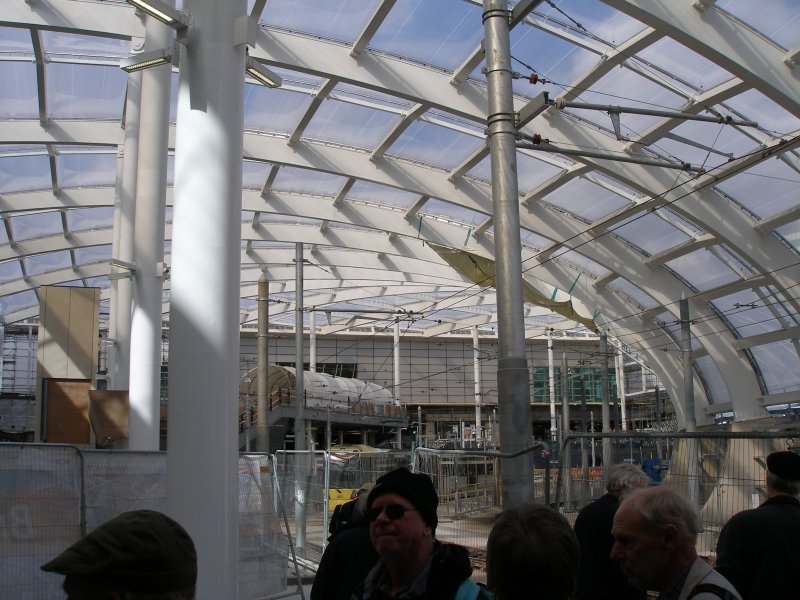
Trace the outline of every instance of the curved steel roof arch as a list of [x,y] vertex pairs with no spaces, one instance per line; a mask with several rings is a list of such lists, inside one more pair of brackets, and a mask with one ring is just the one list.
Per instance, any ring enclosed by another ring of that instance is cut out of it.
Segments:
[[[403,281],[418,292],[437,270],[445,286],[468,288],[424,242],[460,248],[491,258],[494,254],[485,149],[478,144],[457,166],[444,168],[393,154],[393,147],[417,122],[438,123],[474,137],[484,118],[487,91],[471,75],[481,61],[476,49],[453,71],[373,51],[370,45],[393,5],[386,2],[350,44],[275,28],[259,29],[252,55],[271,66],[321,79],[305,89],[308,101],[294,126],[284,133],[249,130],[244,135],[244,159],[269,163],[270,172],[261,190],[243,190],[242,266],[273,260],[275,250],[262,244],[303,242],[314,246],[333,268],[329,281],[317,280],[306,295],[336,302],[361,301],[373,290],[399,290],[393,270],[406,274]],[[774,395],[763,403],[800,400],[800,380],[781,391],[762,378],[751,348],[790,341],[797,352],[797,302],[793,289],[800,275],[796,244],[777,230],[794,224],[800,214],[798,204],[758,220],[732,197],[714,187],[775,156],[798,174],[798,131],[772,132],[764,128],[744,133],[758,150],[690,178],[662,168],[584,157],[564,159],[527,150],[520,153],[555,168],[555,174],[521,193],[521,223],[544,247],[523,246],[524,269],[554,288],[573,291],[575,297],[596,308],[600,325],[643,354],[673,392],[681,389],[682,368],[676,352],[664,352],[652,345],[676,347],[664,328],[652,320],[662,314],[678,315],[675,303],[683,292],[691,299],[698,360],[711,360],[724,374],[728,397],[702,399],[734,410],[738,418],[765,414],[757,398]],[[591,68],[574,78],[558,97],[572,101],[621,67],[683,99],[679,110],[693,114],[711,108],[727,115],[737,112],[721,105],[753,89],[800,122],[800,89],[796,84],[796,50],[786,49],[717,6],[679,0],[668,5],[640,0],[604,0],[606,4],[642,23],[635,35],[614,45],[531,14],[516,26],[536,28],[597,56]],[[43,284],[82,281],[102,277],[103,263],[77,264],[74,251],[113,243],[112,229],[71,231],[66,225],[70,209],[115,206],[114,187],[77,188],[61,185],[55,158],[64,146],[106,147],[113,152],[125,140],[118,120],[46,119],[48,100],[40,89],[40,119],[0,119],[0,142],[40,147],[50,156],[51,178],[46,189],[1,194],[2,215],[10,243],[0,245],[0,261],[19,261],[21,276],[0,282],[0,296],[19,294]],[[145,35],[142,21],[128,6],[105,2],[97,5],[61,0],[6,6],[0,24],[137,40]],[[615,139],[610,123],[601,126],[582,118],[578,111],[542,107],[523,128],[525,133],[610,154],[673,158],[655,145],[682,123],[674,118],[660,118],[628,139]],[[363,90],[362,105],[393,114],[397,119],[372,149],[328,143],[306,137],[327,102],[341,97],[341,83]],[[732,78],[700,90],[636,56],[667,37],[731,74]],[[714,307],[713,301],[750,288],[769,305],[777,321],[760,334],[743,334]],[[575,181],[590,181],[624,199],[620,209],[591,220],[549,202]],[[655,214],[681,234],[684,241],[649,253],[628,240],[623,229],[636,214]],[[321,196],[297,195],[271,186],[285,167],[342,175],[342,184]],[[672,267],[695,252],[705,252],[734,274],[720,283],[699,289]],[[13,240],[14,216],[38,210],[60,212],[64,231],[42,238]],[[362,181],[406,191],[419,199],[404,210],[350,201],[350,190]],[[71,267],[30,274],[24,266],[29,257],[71,251]],[[349,272],[355,260],[387,274],[382,286],[363,287],[333,271]],[[466,210],[481,222],[461,222],[425,210],[427,199],[447,202],[456,213]],[[644,307],[614,288],[622,279],[650,296],[655,304]],[[255,296],[253,279],[242,278],[243,320],[254,318],[245,301]],[[35,316],[34,307],[1,315],[4,321]],[[335,247],[361,251],[359,258],[336,256]],[[42,49],[33,51],[40,73],[47,73]],[[429,333],[461,327],[455,323],[429,328]],[[485,315],[465,317],[464,323],[484,323]],[[474,301],[490,303],[491,291],[483,291]],[[536,102],[517,97],[519,111]],[[383,97],[397,99],[396,105],[380,107]],[[293,283],[286,280],[281,293],[293,294]],[[446,124],[440,115],[462,121]],[[329,294],[324,287],[344,289]]]

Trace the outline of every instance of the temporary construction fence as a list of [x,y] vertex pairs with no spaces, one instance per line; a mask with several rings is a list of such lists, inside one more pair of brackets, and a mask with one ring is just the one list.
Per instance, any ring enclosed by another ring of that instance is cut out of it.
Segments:
[[[572,434],[564,437],[554,470],[557,479],[555,503],[570,517],[591,501],[605,493],[605,468],[597,462],[605,455],[609,465],[624,462],[641,465],[654,485],[669,487],[685,495],[698,506],[704,530],[698,540],[698,551],[705,556],[713,554],[719,530],[737,512],[756,507],[766,499],[765,472],[765,457],[773,451],[800,449],[800,430],[775,432],[651,432]],[[591,446],[596,444],[600,448],[594,452],[594,464],[591,458]]]
[[319,561],[329,535],[329,520],[335,506],[348,499],[366,483],[373,483],[381,475],[397,467],[410,467],[410,452],[376,450],[371,452],[278,451],[275,456],[277,477],[282,491],[282,499],[286,509],[297,555],[308,562],[311,569]]
[[[0,445],[0,541],[0,597],[28,600],[61,596],[62,577],[41,571],[39,567],[106,520],[128,510],[149,509],[162,511],[166,510],[166,453],[82,450],[73,446],[49,444],[4,444]],[[295,591],[288,589],[287,566],[290,562],[291,542],[286,534],[288,527],[282,514],[280,487],[270,455],[242,455],[239,460],[239,559],[238,570],[239,598],[244,600],[274,598],[303,593],[299,580]]]
[[473,568],[473,579],[485,582],[485,552],[486,542],[496,516],[501,510],[503,493],[502,474],[512,472],[521,480],[523,497],[529,502],[549,504],[551,484],[549,447],[543,443],[536,443],[518,453],[508,454],[485,450],[437,450],[426,448],[417,448],[414,453],[414,471],[429,474],[436,488],[440,501],[438,509],[439,523],[436,534],[437,539],[462,545],[468,549]]

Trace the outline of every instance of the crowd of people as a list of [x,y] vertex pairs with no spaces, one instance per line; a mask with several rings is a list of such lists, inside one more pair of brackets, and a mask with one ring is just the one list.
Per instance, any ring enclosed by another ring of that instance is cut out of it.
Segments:
[[[643,599],[651,591],[660,600],[787,600],[800,598],[794,575],[800,571],[800,454],[783,450],[767,456],[766,501],[757,508],[734,515],[719,534],[715,568],[695,551],[701,526],[698,507],[677,490],[651,484],[640,468],[633,465],[613,465],[606,473],[606,494],[580,510],[573,528],[561,513],[550,506],[525,504],[503,510],[496,518],[486,544],[486,585],[473,583],[469,553],[465,547],[436,539],[439,498],[430,476],[401,468],[390,471],[362,489],[332,531],[311,590],[311,600],[509,600],[519,598],[550,600],[608,600]],[[176,521],[156,511],[130,511],[110,520],[42,566],[43,570],[65,575],[63,586],[69,599],[98,598],[113,600],[193,600],[198,564],[192,539]]]

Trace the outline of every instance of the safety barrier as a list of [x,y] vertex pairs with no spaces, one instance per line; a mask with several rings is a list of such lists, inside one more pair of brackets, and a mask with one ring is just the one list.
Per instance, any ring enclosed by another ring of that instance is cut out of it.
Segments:
[[553,470],[557,476],[555,503],[571,519],[582,507],[605,493],[603,457],[611,464],[626,462],[641,465],[653,484],[674,488],[694,501],[699,509],[704,530],[698,540],[698,551],[705,556],[713,554],[719,530],[737,512],[758,506],[766,497],[765,476],[765,458],[772,451],[798,448],[800,431],[766,432],[711,432],[630,432],[571,434],[564,437],[560,450],[554,461]]
[[[124,511],[139,509],[166,510],[166,454],[162,452],[140,452],[83,450],[73,446],[49,444],[5,444],[0,444],[0,591],[0,597],[30,600],[61,596],[62,577],[41,571],[39,567],[103,522]],[[279,487],[270,455],[242,455],[239,460],[239,562],[238,566],[239,598],[254,600],[287,595],[290,542],[286,534],[285,521],[279,518]]]

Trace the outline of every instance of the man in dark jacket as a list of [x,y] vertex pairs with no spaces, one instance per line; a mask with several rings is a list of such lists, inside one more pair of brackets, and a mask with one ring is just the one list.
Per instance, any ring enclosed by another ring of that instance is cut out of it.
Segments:
[[611,562],[610,554],[614,541],[611,531],[615,514],[623,496],[632,491],[649,485],[649,479],[642,469],[635,465],[623,463],[611,466],[606,475],[606,494],[584,507],[579,513],[575,521],[574,530],[580,545],[580,558],[575,595],[575,600],[643,600],[647,593],[630,586],[618,563]]
[[757,508],[741,512],[733,516],[723,528],[718,539],[716,569],[733,584],[745,600],[788,600],[800,597],[800,590],[796,579],[800,570],[800,552],[797,547],[800,535],[800,455],[790,451],[771,453],[767,458],[767,500]]
[[379,557],[371,542],[369,525],[363,513],[366,507],[367,493],[372,486],[365,484],[359,492],[356,500],[351,501],[352,508],[333,531],[322,557],[310,593],[310,600],[349,600],[354,589],[363,582],[366,576],[377,561]]
[[354,593],[353,600],[385,600],[389,598],[401,598],[411,600],[454,600],[461,585],[472,587],[479,600],[488,600],[488,595],[469,580],[472,571],[467,550],[461,546],[441,543],[434,538],[438,519],[437,515],[438,497],[430,477],[423,474],[415,474],[402,467],[379,477],[369,495],[366,514],[370,525],[371,540],[381,558]]

